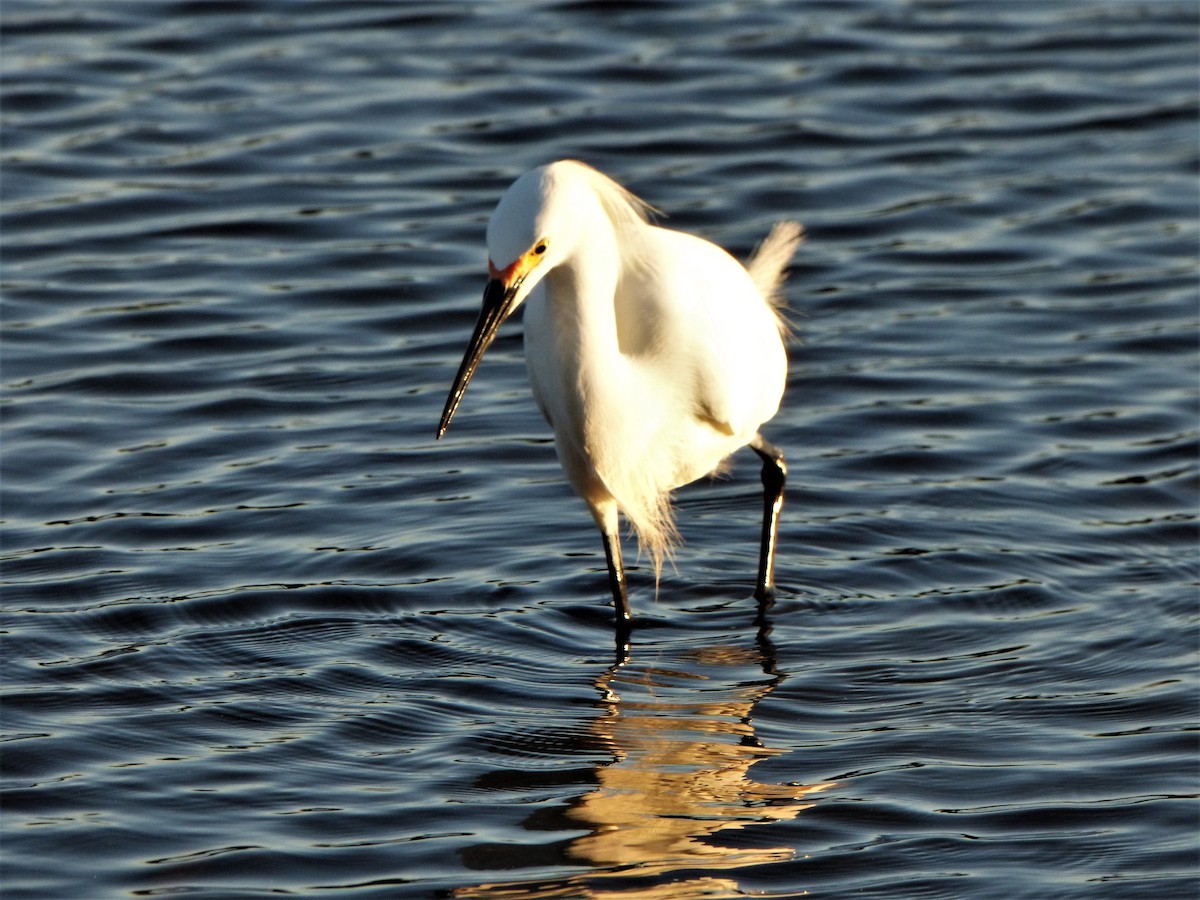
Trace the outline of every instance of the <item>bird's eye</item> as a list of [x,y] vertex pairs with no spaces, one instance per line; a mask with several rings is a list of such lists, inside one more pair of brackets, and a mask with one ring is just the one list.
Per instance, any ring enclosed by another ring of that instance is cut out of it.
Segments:
[[547,249],[548,245],[546,241],[539,241],[532,250],[535,255],[541,255],[545,253]]

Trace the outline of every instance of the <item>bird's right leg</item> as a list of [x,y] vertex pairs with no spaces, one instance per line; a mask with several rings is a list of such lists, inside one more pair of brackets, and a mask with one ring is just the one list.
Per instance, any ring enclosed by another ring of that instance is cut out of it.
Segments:
[[632,619],[622,561],[619,534],[606,532],[603,536],[610,583],[616,615],[616,629],[619,644],[628,640]]
[[602,533],[609,577],[609,583],[613,598],[618,635],[628,635],[632,617],[627,592],[626,579],[622,559],[620,540],[618,512],[614,501],[609,503],[592,505],[593,515]]
[[757,434],[749,446],[763,459],[762,480],[764,491],[764,512],[761,537],[759,570],[755,596],[762,602],[768,602],[774,595],[774,572],[778,523],[784,500],[784,488],[786,480],[786,465],[782,451]]

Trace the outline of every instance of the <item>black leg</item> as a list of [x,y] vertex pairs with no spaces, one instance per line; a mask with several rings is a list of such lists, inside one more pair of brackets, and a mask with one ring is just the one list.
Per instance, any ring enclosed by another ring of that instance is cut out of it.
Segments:
[[627,594],[626,580],[623,568],[619,533],[606,531],[603,536],[610,586],[612,592],[616,617],[616,625],[618,645],[628,642],[631,626],[631,612]]
[[763,459],[762,480],[764,491],[764,512],[760,546],[760,554],[758,578],[755,596],[761,601],[766,601],[774,596],[774,572],[778,523],[784,500],[784,489],[786,478],[786,465],[782,451],[763,439],[760,434],[749,445]]

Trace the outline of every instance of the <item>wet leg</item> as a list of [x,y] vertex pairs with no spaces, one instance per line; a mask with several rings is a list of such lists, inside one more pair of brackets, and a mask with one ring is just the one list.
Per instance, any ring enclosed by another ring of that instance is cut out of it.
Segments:
[[627,592],[626,580],[622,562],[619,533],[605,531],[603,535],[610,588],[612,593],[615,613],[618,644],[627,642],[631,627],[631,612]]
[[786,480],[786,465],[782,451],[757,434],[749,446],[763,459],[762,480],[764,491],[764,511],[760,545],[759,571],[755,595],[762,603],[774,597],[774,572],[778,523],[784,500],[784,488]]

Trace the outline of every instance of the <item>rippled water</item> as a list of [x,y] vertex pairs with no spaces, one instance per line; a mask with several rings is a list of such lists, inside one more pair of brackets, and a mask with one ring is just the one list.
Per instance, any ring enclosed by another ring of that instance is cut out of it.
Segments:
[[[2,884],[5,897],[778,897],[1185,897],[1197,893],[1197,10],[1194,2],[798,3],[545,2],[161,3],[4,1],[2,22],[4,767]],[[628,658],[615,659],[602,546],[583,505],[567,488],[526,384],[517,322],[504,329],[444,442],[432,435],[477,309],[484,276],[483,224],[504,187],[523,170],[560,156],[588,159],[668,213],[668,222],[745,254],[777,218],[798,217],[810,230],[787,287],[797,331],[785,406],[766,432],[790,457],[776,603],[761,619],[752,599],[759,504],[757,460],[737,458],[728,478],[679,492],[684,546],[657,593],[645,560],[630,571],[637,625]]]

